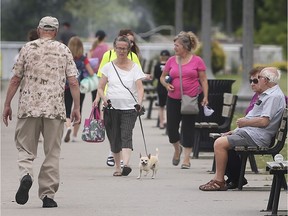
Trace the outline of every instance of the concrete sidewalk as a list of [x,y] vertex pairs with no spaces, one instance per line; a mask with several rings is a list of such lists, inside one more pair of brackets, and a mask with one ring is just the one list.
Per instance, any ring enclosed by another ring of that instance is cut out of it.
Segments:
[[[37,176],[42,162],[44,158],[43,153],[42,142],[39,142],[38,156],[34,163],[35,167],[34,172],[35,180],[30,191],[29,201],[23,206],[19,205],[15,202],[15,194],[19,185],[16,160],[17,160],[17,152],[14,142],[14,133],[16,118],[18,95],[13,99],[13,120],[7,128],[1,121],[1,216],[8,216],[47,216],[62,216],[66,215],[73,216],[162,216],[213,215],[226,216],[236,215],[263,216],[272,213],[259,211],[266,208],[269,196],[272,176],[263,170],[258,174],[246,173],[248,182],[243,191],[209,192],[203,192],[198,189],[199,185],[207,182],[214,176],[208,172],[211,168],[213,159],[213,153],[200,153],[199,159],[191,159],[191,169],[187,170],[180,169],[180,165],[176,167],[172,165],[173,148],[169,143],[164,131],[156,128],[156,121],[157,111],[153,110],[151,120],[142,118],[147,144],[148,152],[154,154],[156,147],[159,148],[160,167],[155,180],[148,177],[137,180],[138,173],[139,153],[145,154],[142,136],[138,120],[134,132],[134,151],[131,159],[132,173],[126,177],[112,177],[114,169],[106,165],[106,160],[109,150],[108,140],[98,144],[86,143],[80,140],[81,132],[78,134],[79,142],[62,143],[61,164],[61,182],[59,190],[56,194],[55,200],[59,207],[51,209],[42,209],[42,202],[38,197],[38,189]],[[89,115],[91,107],[91,95],[87,94],[85,100],[82,120]],[[287,209],[287,192],[281,191],[279,210]],[[4,103],[6,87],[2,86],[1,98]],[[1,103],[1,115],[4,107]],[[279,214],[285,215],[284,211]]]

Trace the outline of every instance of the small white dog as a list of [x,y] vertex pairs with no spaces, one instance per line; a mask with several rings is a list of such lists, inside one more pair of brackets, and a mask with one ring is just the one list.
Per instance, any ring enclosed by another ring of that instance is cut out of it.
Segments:
[[145,177],[152,169],[152,179],[154,179],[156,175],[158,168],[159,164],[159,160],[158,158],[159,152],[157,147],[156,149],[156,155],[154,156],[150,154],[148,156],[142,157],[140,152],[140,161],[139,166],[140,170],[139,177],[138,175],[137,179],[140,179],[142,175],[142,171],[146,171]]

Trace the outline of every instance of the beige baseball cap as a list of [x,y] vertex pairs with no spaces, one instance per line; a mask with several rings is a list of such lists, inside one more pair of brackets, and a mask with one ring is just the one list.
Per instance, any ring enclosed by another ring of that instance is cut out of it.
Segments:
[[38,28],[40,28],[46,30],[50,30],[56,28],[57,31],[59,27],[59,23],[57,18],[50,16],[46,16],[42,18],[39,23]]

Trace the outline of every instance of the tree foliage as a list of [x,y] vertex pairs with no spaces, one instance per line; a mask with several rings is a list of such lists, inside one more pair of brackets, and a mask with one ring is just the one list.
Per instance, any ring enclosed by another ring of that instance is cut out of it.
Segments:
[[51,0],[47,1],[37,0],[24,0],[26,1],[18,0],[2,0],[1,11],[1,40],[14,41],[25,41],[27,33],[31,28],[36,28],[41,17],[48,15],[56,16],[60,20],[67,19],[71,18],[71,15],[63,10],[65,0]]
[[[220,42],[213,40],[211,46],[211,65],[213,74],[215,74],[219,72],[220,71],[224,70],[226,58],[225,53],[223,49],[219,43]],[[196,51],[195,53],[200,56],[202,56],[202,53],[203,49],[202,44]]]
[[78,20],[82,20],[83,25],[80,26],[86,27],[86,32],[91,35],[91,33],[95,33],[96,30],[101,29],[109,33],[110,34],[115,35],[115,30],[118,34],[119,29],[124,28],[135,28],[138,24],[137,19],[135,19],[136,16],[133,10],[131,10],[129,1],[123,0],[92,0],[68,0],[65,5],[65,10],[71,13],[73,17],[77,18]]
[[[26,40],[26,34],[31,29],[37,27],[40,18],[47,15],[52,15],[59,19],[60,24],[66,21],[71,22],[74,32],[83,38],[94,36],[95,30],[102,29],[107,32],[112,40],[121,28],[130,28],[139,33],[146,32],[160,25],[167,25],[174,26],[175,20],[175,0],[51,0],[47,1],[39,0],[2,0],[1,9],[1,40],[13,41],[22,41]],[[255,43],[264,44],[273,44],[282,45],[285,52],[287,52],[287,0],[254,0],[255,4]],[[192,31],[197,34],[201,34],[201,0],[183,0],[183,30],[188,31]],[[226,2],[227,0],[212,1],[212,27],[217,26],[220,31],[225,33],[226,29]],[[235,35],[236,32],[241,32],[242,24],[242,14],[243,0],[231,0],[231,25]],[[168,32],[162,31],[161,34],[168,34]]]
[[270,0],[264,0],[262,7],[257,8],[257,17],[261,18],[261,22],[259,22],[259,27],[256,31],[255,36],[255,43],[262,44],[271,44],[282,45],[284,54],[287,58],[287,0],[280,0],[276,1]]

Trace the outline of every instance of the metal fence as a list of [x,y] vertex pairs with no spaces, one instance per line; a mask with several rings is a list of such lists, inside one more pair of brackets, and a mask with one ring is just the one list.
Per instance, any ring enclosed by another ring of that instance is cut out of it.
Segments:
[[[11,71],[16,57],[19,50],[24,44],[24,42],[5,42],[1,42],[1,80],[8,80],[11,76]],[[254,47],[254,63],[264,64],[268,64],[277,61],[283,61],[282,50],[281,46],[269,45],[260,45]],[[241,58],[240,51],[243,44],[226,44],[222,43],[221,45],[226,55],[225,72],[230,73],[233,67],[237,67],[241,66]],[[138,43],[141,53],[141,57],[149,61],[158,57],[162,49],[167,49],[173,53],[173,42],[169,43]],[[85,53],[91,48],[91,43],[85,42],[84,45]],[[113,44],[109,44],[111,48]]]

